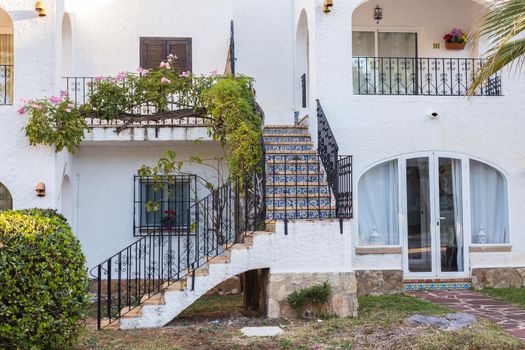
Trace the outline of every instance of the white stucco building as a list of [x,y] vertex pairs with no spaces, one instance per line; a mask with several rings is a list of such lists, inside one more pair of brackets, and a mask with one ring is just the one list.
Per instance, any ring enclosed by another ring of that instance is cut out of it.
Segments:
[[[91,268],[140,239],[148,220],[138,194],[147,191],[135,176],[141,164],[153,164],[168,148],[185,160],[198,153],[214,167],[223,150],[209,137],[205,126],[196,119],[185,124],[139,125],[116,134],[114,125],[92,119],[93,128],[76,154],[56,153],[49,147],[30,147],[24,134],[25,117],[17,114],[21,99],[50,96],[65,88],[78,103],[84,100],[89,79],[158,64],[159,55],[177,51],[182,69],[199,74],[228,70],[233,52],[236,72],[254,77],[258,103],[264,108],[266,125],[291,125],[308,115],[298,129],[289,128],[295,136],[266,140],[271,163],[272,143],[289,142],[299,147],[309,143],[305,122],[311,135],[317,135],[318,99],[338,146],[339,154],[352,155],[352,181],[343,194],[348,195],[342,238],[333,219],[308,224],[290,215],[294,239],[300,239],[299,226],[308,238],[289,258],[292,262],[281,269],[274,263],[287,260],[283,256],[251,268],[270,268],[282,273],[357,273],[357,289],[367,293],[397,290],[396,282],[386,281],[385,273],[412,289],[418,282],[469,283],[473,277],[476,285],[499,285],[498,273],[513,284],[525,283],[518,271],[525,266],[525,216],[520,213],[525,197],[525,127],[522,121],[525,80],[505,70],[492,78],[471,99],[464,96],[488,43],[483,39],[470,39],[462,50],[448,50],[442,36],[456,28],[470,34],[486,9],[484,0],[337,0],[327,9],[324,0],[132,0],[44,0],[47,16],[39,17],[30,1],[0,0],[0,208],[51,207],[64,213],[81,242]],[[206,165],[191,165],[183,170],[210,179],[217,175]],[[36,196],[35,187],[40,181],[46,185],[46,196]],[[289,205],[285,196],[284,201],[298,217],[298,197]],[[284,235],[284,221],[277,220],[277,235]],[[268,205],[276,213],[276,198],[267,197]],[[331,258],[311,255],[313,246]],[[335,201],[333,187],[327,196],[328,206]],[[294,149],[296,154],[311,152],[312,147]],[[340,240],[339,244],[325,244],[327,238]],[[294,183],[300,183],[295,163]],[[280,248],[266,253],[285,254]],[[277,146],[275,155],[287,153]],[[311,175],[306,159],[306,177]]]

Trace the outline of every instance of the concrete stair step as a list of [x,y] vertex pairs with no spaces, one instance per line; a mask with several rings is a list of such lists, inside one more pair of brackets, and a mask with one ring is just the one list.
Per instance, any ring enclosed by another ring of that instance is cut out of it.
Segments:
[[227,264],[231,262],[231,260],[229,256],[217,256],[213,257],[207,257],[206,259],[208,264]]
[[112,320],[111,324],[109,320],[110,319],[102,319],[101,322],[101,328],[107,330],[119,330],[120,326],[120,321],[118,320]]
[[130,310],[128,309],[130,308],[126,307],[120,311],[123,315],[120,317],[125,318],[133,318],[142,316],[142,308],[143,304],[139,304],[141,305],[138,305],[134,308]]
[[297,144],[285,145],[280,144],[278,145],[264,145],[264,146],[266,153],[277,151],[290,153],[295,152],[307,152],[313,149],[312,145],[303,144],[305,145],[295,145]]
[[169,292],[181,291],[187,289],[187,278],[180,280],[169,285],[166,282],[165,285],[165,290]]
[[[282,187],[286,186],[287,188],[294,187],[295,189],[296,185],[299,188],[303,186],[305,190],[308,186],[310,188],[314,187],[321,188],[325,187],[327,191],[328,189],[328,183],[325,181],[310,181],[306,182],[302,181],[299,182],[291,181],[285,183],[281,181],[282,182],[267,182],[266,185],[267,189],[270,187]],[[322,193],[324,192],[323,190]]]
[[417,291],[423,291],[446,290],[455,290],[472,289],[472,282],[471,278],[453,278],[451,279],[407,279],[403,280],[403,287],[406,292]]
[[275,212],[267,211],[267,219],[279,220],[290,219],[322,219],[335,218],[335,210],[331,211],[327,210],[315,211],[297,211],[289,211],[285,212],[283,211],[279,211]]
[[239,250],[250,249],[252,246],[252,244],[248,243],[236,243],[238,244],[230,245],[224,245],[225,248],[231,250]]
[[[331,198],[307,198],[297,199],[288,197],[286,200],[286,206],[289,207],[296,208],[299,210],[305,210],[311,207],[329,207],[333,205]],[[285,198],[279,199],[266,199],[266,205],[268,209],[272,210],[280,208],[284,208],[285,202]]]
[[147,295],[143,296],[141,300],[141,304],[142,303],[145,305],[163,305],[165,302],[164,293],[160,292],[148,298]]
[[294,134],[286,133],[284,134],[272,134],[263,136],[263,140],[265,144],[270,143],[293,142],[312,142],[311,137],[309,134]]

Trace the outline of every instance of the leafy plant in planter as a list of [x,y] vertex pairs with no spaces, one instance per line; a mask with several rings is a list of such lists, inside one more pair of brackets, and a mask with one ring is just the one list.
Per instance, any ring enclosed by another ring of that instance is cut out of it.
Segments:
[[455,28],[449,33],[445,34],[443,38],[445,41],[446,48],[450,50],[463,50],[468,40],[468,36],[460,29]]
[[309,318],[323,316],[327,314],[326,309],[330,301],[332,294],[332,287],[326,280],[325,282],[301,289],[292,293],[287,297],[287,301],[290,306],[299,316]]

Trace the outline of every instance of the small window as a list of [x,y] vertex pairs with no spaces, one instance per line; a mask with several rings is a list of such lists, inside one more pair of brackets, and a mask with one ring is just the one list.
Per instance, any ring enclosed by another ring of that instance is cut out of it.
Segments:
[[174,67],[181,72],[192,71],[192,38],[140,38],[140,64],[142,68],[149,69],[158,68],[161,62],[166,60],[167,56],[170,54],[177,56],[173,63]]
[[9,210],[11,210],[13,206],[12,201],[12,197],[10,193],[6,187],[1,183],[0,184],[0,211]]
[[500,244],[509,243],[508,209],[507,186],[504,176],[496,169],[486,164],[474,160],[470,160],[471,211],[472,233],[472,243],[479,244]]
[[192,222],[193,218],[188,216],[195,203],[195,175],[178,175],[164,178],[156,181],[152,178],[142,178],[136,175],[135,182],[135,212],[134,221],[135,235],[153,234],[157,234],[161,233],[165,234],[186,232],[188,224]]

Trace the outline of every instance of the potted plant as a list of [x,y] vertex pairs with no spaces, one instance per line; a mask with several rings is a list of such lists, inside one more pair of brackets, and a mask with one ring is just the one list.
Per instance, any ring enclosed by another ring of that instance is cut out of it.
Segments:
[[455,28],[449,33],[445,34],[444,38],[445,42],[446,49],[451,50],[463,50],[468,40],[467,35],[460,29]]

